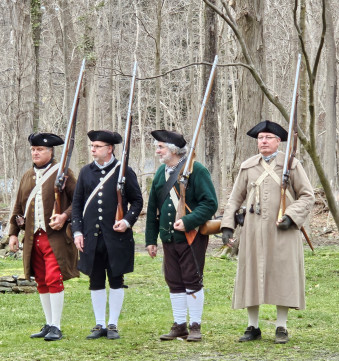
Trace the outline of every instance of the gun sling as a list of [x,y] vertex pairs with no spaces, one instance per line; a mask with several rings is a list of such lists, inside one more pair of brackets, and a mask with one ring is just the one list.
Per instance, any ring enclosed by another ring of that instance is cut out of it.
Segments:
[[161,193],[158,199],[158,203],[157,206],[160,216],[160,211],[163,204],[167,196],[177,180],[179,174],[185,163],[186,162],[183,162],[177,166],[174,171],[169,177],[167,181],[164,185],[161,191]]

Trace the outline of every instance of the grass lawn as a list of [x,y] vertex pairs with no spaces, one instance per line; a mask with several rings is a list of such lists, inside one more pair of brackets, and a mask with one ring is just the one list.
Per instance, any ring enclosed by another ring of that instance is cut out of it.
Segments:
[[[168,290],[163,278],[161,255],[152,260],[140,246],[136,254],[135,271],[125,276],[125,282],[129,287],[125,292],[125,300],[119,324],[121,340],[86,340],[85,338],[95,323],[91,303],[87,276],[65,282],[65,304],[62,323],[63,340],[56,342],[47,342],[42,339],[30,339],[29,335],[42,327],[44,320],[38,294],[0,294],[1,315],[0,320],[0,360],[127,360],[339,360],[338,304],[339,300],[339,246],[317,248],[315,256],[305,247],[306,287],[307,309],[303,311],[290,310],[288,325],[291,341],[285,345],[274,345],[275,319],[275,307],[266,305],[260,308],[260,327],[262,331],[262,341],[238,344],[237,340],[247,326],[247,310],[231,310],[231,303],[233,285],[237,261],[207,256],[206,261],[204,282],[205,286],[205,304],[202,327],[203,341],[199,343],[190,343],[179,340],[160,342],[157,336],[168,331],[172,323],[172,316]],[[22,274],[22,261],[10,259],[0,259],[0,276],[16,274]]]

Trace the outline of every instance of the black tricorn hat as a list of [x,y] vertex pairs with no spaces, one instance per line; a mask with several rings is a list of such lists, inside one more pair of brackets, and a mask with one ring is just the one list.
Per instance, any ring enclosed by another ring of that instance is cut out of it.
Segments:
[[180,148],[182,148],[186,145],[186,141],[182,135],[174,131],[160,130],[156,130],[151,132],[151,134],[156,140],[167,143],[173,144]]
[[33,133],[28,136],[28,140],[31,146],[42,146],[51,147],[60,145],[64,144],[64,141],[58,136],[52,133]]
[[288,133],[283,127],[276,123],[268,120],[265,120],[256,125],[246,133],[251,137],[256,138],[257,138],[259,133],[264,132],[271,133],[278,136],[281,140],[282,141],[286,141],[288,137]]
[[89,138],[92,142],[95,141],[100,141],[105,142],[112,145],[116,144],[120,144],[122,142],[122,138],[120,134],[116,132],[112,132],[108,130],[100,130],[94,131],[96,130],[92,130],[87,133],[87,134]]

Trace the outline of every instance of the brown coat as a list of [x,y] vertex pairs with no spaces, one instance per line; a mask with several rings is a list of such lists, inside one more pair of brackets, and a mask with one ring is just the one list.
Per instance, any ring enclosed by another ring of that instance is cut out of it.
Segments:
[[[54,203],[54,184],[57,171],[42,185],[42,196],[44,208],[44,214],[46,229],[49,241],[60,267],[64,280],[80,276],[77,267],[77,250],[72,239],[66,235],[66,229],[68,222],[66,222],[63,228],[59,231],[55,231],[49,227],[50,218],[52,214]],[[15,221],[15,216],[24,214],[26,203],[31,192],[35,185],[35,173],[32,167],[22,177],[16,201],[10,223],[9,235],[18,235],[20,230]],[[31,254],[33,245],[34,219],[34,199],[33,199],[27,213],[25,225],[25,231],[23,243],[23,260],[25,277],[28,278],[34,275],[31,265]],[[61,213],[65,212],[71,218],[71,204],[76,183],[76,180],[72,171],[69,170],[65,188],[61,194]],[[52,166],[56,163],[53,161]]]
[[[260,186],[260,200],[261,214],[250,213],[248,207],[244,225],[241,231],[238,264],[232,306],[236,309],[263,304],[269,304],[301,309],[305,309],[305,285],[304,262],[302,234],[299,230],[305,221],[314,203],[314,196],[312,187],[300,162],[295,159],[292,164],[290,175],[290,183],[288,189],[295,200],[292,204],[286,197],[286,214],[296,223],[289,230],[279,230],[276,225],[280,202],[280,187],[270,175],[266,177]],[[262,156],[258,154],[242,163],[238,176],[235,183],[222,220],[221,227],[235,228],[234,213],[242,204],[246,205],[252,185],[265,170],[260,163]],[[284,160],[284,154],[279,151],[276,159],[277,163],[274,170],[281,180]]]

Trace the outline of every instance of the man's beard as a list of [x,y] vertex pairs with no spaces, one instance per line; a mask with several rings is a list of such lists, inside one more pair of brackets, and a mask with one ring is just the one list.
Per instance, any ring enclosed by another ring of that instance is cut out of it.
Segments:
[[166,162],[168,162],[171,158],[171,154],[167,154],[161,157],[159,157],[159,160],[161,164],[166,164]]

